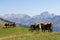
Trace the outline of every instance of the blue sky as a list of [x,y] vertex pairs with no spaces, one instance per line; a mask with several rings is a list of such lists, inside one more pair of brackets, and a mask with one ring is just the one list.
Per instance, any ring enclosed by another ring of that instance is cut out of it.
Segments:
[[17,13],[23,14],[27,14],[31,16],[37,15],[41,13],[41,12],[48,11],[51,13],[58,14],[56,15],[60,15],[60,0],[0,0],[0,14],[9,14],[7,13],[12,14],[12,13],[19,14]]

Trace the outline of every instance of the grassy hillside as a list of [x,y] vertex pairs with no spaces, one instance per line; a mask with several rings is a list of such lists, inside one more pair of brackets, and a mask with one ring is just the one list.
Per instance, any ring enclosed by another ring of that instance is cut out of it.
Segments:
[[[5,25],[4,27],[5,23],[10,23],[10,21],[3,19],[2,21],[0,18],[0,28],[5,27]],[[16,22],[16,27],[20,27],[21,25],[17,23]]]
[[0,27],[4,27],[4,24],[7,23],[1,20],[0,21]]
[[60,33],[54,32],[56,33],[51,32],[53,33],[43,32],[40,31],[40,32],[33,31],[35,32],[30,32],[29,29],[25,28],[6,28],[8,29],[4,28],[0,28],[0,40],[60,40]]

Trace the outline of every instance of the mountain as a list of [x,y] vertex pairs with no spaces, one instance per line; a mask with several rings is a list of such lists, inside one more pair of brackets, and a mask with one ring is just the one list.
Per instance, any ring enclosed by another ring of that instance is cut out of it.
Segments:
[[60,22],[60,15],[55,15],[54,13],[50,13],[47,11],[40,13],[40,15],[36,15],[32,17],[28,16],[30,15],[22,14],[7,14],[0,17],[10,21],[18,23],[23,25],[27,25],[30,26],[31,24],[40,23],[45,23],[52,22],[55,28],[57,25],[59,28],[60,24],[59,26]]
[[45,23],[52,22],[52,18],[56,15],[52,14],[48,13],[50,12],[44,11],[46,12],[43,12],[39,15],[34,16],[32,19],[33,19],[35,23]]
[[[5,14],[6,15],[0,16],[0,20],[2,21],[0,23],[4,23],[4,20],[5,22],[15,22],[18,23],[20,26],[22,26],[22,27],[30,27],[31,24],[35,24],[35,23],[48,23],[48,22],[52,22],[53,23],[54,30],[57,31],[57,30],[55,30],[57,28],[58,29],[60,27],[60,15],[55,15],[54,13],[50,13],[47,11],[41,13],[39,15],[35,15],[36,16],[30,17],[29,15],[26,15],[26,14]],[[3,18],[3,19],[2,19]],[[2,20],[3,20],[3,21]],[[58,27],[58,28],[57,27]]]
[[52,18],[52,21],[54,25],[54,27],[60,27],[60,15],[56,15],[56,16]]
[[[32,17],[29,16],[24,14],[7,14],[1,17],[2,18],[3,18],[10,21],[18,23],[23,24]],[[7,15],[7,16],[6,17],[6,15]]]
[[47,11],[40,13],[40,15],[36,15],[31,18],[31,17],[25,14],[7,14],[0,17],[10,21],[22,24],[23,25],[29,25],[37,23],[41,23],[44,22],[42,23],[52,22],[52,18],[56,15],[52,14],[51,14]]

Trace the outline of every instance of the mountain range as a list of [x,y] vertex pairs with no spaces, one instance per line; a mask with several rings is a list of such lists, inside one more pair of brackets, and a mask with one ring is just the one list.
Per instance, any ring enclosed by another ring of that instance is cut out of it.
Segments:
[[60,15],[56,15],[52,13],[50,13],[47,11],[41,13],[38,15],[36,15],[32,17],[28,16],[30,15],[22,14],[6,14],[2,16],[0,16],[0,18],[2,18],[8,20],[12,22],[14,22],[24,25],[29,25],[37,23],[45,23],[52,22],[54,27],[60,27]]
[[[60,15],[55,15],[54,13],[50,13],[47,11],[41,13],[38,15],[36,15],[32,17],[28,16],[30,15],[22,14],[6,14],[2,16],[0,16],[0,25],[2,23],[3,24],[5,22],[15,22],[22,26],[23,27],[30,27],[31,24],[40,23],[47,23],[52,22],[53,26],[55,31],[59,31],[60,29]],[[3,21],[4,21],[4,22],[3,23]]]

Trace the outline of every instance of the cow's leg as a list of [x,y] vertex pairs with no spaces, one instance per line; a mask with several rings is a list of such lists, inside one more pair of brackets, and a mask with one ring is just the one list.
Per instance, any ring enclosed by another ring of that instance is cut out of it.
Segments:
[[9,25],[6,27],[9,28]]
[[42,29],[42,32],[44,32],[44,29]]
[[50,30],[47,31],[50,32]]
[[43,29],[43,32],[45,32],[45,29]]
[[40,29],[41,28],[38,28],[38,32]]
[[37,31],[39,31],[39,28],[36,28]]
[[7,28],[9,28],[9,25],[7,23]]
[[44,31],[45,33],[45,30]]
[[7,29],[7,26],[6,27]]
[[50,33],[51,32],[54,30],[50,29]]
[[8,25],[5,27],[8,28]]

